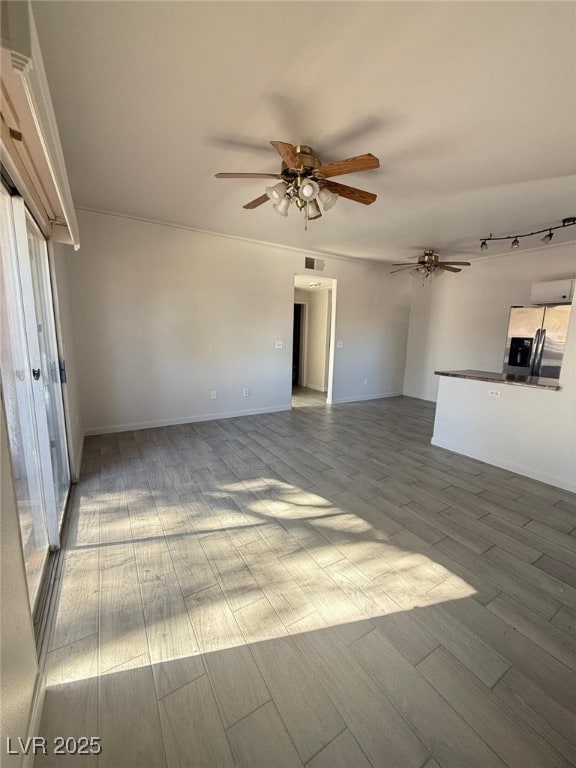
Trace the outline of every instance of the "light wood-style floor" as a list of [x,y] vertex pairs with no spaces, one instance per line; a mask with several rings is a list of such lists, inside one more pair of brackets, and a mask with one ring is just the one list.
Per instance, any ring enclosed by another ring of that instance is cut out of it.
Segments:
[[117,768],[205,767],[298,768],[549,768],[576,765],[576,495],[430,446],[434,409],[430,403],[402,397],[329,407],[298,407],[294,411],[87,438],[82,480],[76,489],[47,667],[47,690],[41,736],[99,736],[103,745],[101,757],[37,758],[34,766],[63,765]]
[[312,407],[316,406],[321,407],[326,407],[327,392],[322,392],[305,387],[293,386],[292,391],[292,407],[296,408],[303,407]]

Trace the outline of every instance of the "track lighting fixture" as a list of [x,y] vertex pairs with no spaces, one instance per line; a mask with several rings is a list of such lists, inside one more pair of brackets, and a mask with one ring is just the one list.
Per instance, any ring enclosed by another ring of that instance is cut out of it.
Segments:
[[480,250],[485,251],[488,247],[488,242],[493,241],[497,241],[512,240],[511,248],[516,249],[520,247],[520,239],[546,233],[540,241],[546,244],[550,243],[554,236],[554,230],[562,229],[567,227],[576,225],[576,215],[562,219],[562,223],[556,226],[546,228],[522,234],[503,236],[493,236],[491,233],[489,237],[480,238]]

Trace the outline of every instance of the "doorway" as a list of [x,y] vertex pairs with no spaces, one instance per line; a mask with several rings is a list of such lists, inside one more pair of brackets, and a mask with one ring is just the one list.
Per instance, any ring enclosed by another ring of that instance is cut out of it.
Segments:
[[292,364],[292,407],[313,406],[323,406],[332,401],[333,344],[332,338],[334,326],[335,306],[335,279],[305,275],[295,275],[294,282]]
[[306,302],[294,302],[293,330],[292,367],[292,388],[302,386],[305,379],[303,368],[303,364],[305,359],[305,322]]

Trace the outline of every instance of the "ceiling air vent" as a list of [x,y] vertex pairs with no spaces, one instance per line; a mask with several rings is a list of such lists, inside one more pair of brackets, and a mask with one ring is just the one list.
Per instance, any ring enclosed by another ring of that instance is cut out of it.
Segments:
[[305,269],[309,269],[319,271],[324,271],[325,262],[321,259],[316,259],[312,257],[305,257]]

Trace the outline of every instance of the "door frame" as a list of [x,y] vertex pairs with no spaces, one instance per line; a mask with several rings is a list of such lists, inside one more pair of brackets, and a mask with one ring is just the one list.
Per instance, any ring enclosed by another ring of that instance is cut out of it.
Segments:
[[[63,334],[60,307],[60,299],[56,274],[56,259],[52,240],[47,241],[49,273],[52,292],[53,310],[57,349],[59,361],[63,361],[66,372],[67,366],[67,357]],[[74,435],[72,427],[72,418],[68,385],[66,379],[61,383],[61,387],[65,426],[70,480],[71,485],[79,482],[80,468],[80,462],[76,452],[77,447],[74,443]],[[82,452],[80,447],[79,454]]]
[[[337,290],[337,279],[327,277],[326,280],[330,280],[331,284],[328,290],[330,291],[330,326],[328,342],[328,370],[326,398],[326,404],[333,404],[333,393],[335,366],[336,330]],[[296,300],[294,293],[297,287],[295,283],[295,278],[302,275],[302,273],[295,272],[292,279],[293,283],[293,294],[291,318],[292,328],[292,339],[293,337],[293,304],[302,304],[306,305],[306,314],[308,311],[308,303],[304,300]],[[308,348],[308,318],[306,318],[305,325],[305,350],[304,357],[306,356]],[[292,375],[292,365],[290,368],[290,378]]]
[[331,296],[330,319],[329,347],[328,354],[328,381],[326,403],[330,405],[333,403],[333,389],[334,383],[335,361],[336,335],[336,316],[337,294],[337,279],[332,278]]

